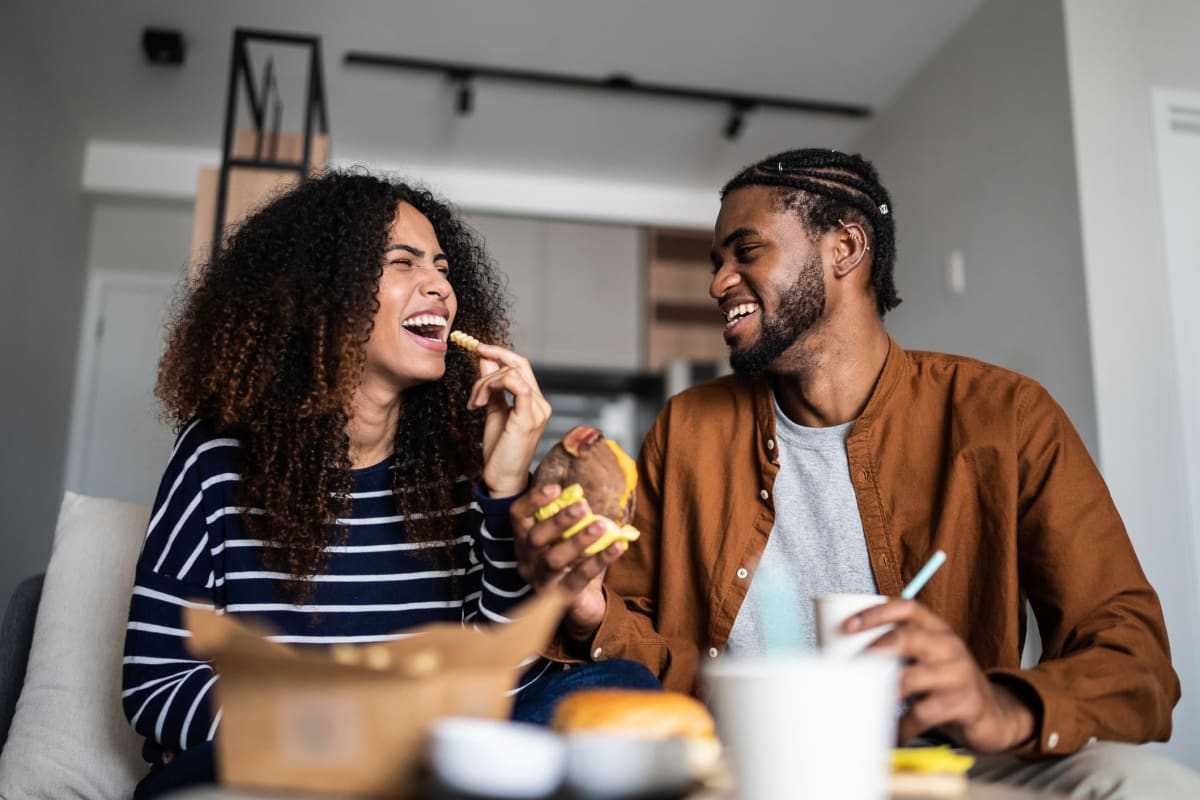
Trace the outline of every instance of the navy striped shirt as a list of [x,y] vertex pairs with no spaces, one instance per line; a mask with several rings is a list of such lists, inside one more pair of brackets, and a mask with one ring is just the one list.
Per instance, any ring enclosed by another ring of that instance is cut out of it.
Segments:
[[[209,706],[217,677],[210,664],[191,655],[184,643],[190,634],[182,626],[182,609],[189,604],[262,619],[280,634],[270,638],[293,645],[380,642],[406,637],[403,631],[432,622],[459,621],[466,625],[506,621],[505,612],[531,592],[517,572],[508,509],[512,499],[490,499],[463,480],[455,487],[455,568],[417,552],[422,545],[406,542],[403,518],[398,515],[392,483],[393,460],[353,472],[350,514],[337,522],[346,529],[336,545],[327,547],[328,562],[304,605],[295,605],[280,591],[290,575],[265,568],[263,556],[268,543],[248,538],[240,516],[262,511],[238,508],[238,440],[216,434],[210,424],[200,420],[189,425],[178,438],[160,486],[137,567],[130,608],[123,665],[123,706],[134,730],[146,737],[146,760],[158,761],[164,750],[177,752],[214,737],[221,715]],[[540,661],[525,673],[522,683],[527,686],[554,666]]]

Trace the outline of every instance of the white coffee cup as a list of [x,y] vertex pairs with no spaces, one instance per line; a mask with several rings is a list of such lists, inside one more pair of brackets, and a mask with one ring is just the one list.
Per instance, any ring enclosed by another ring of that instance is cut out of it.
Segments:
[[813,598],[815,614],[817,644],[822,653],[832,656],[842,657],[858,655],[877,639],[895,626],[889,624],[854,633],[845,633],[842,626],[850,617],[866,609],[888,601],[889,597],[873,594],[826,594]]
[[719,734],[729,756],[735,784],[735,796],[742,800],[774,800],[778,798],[838,798],[842,800],[881,800],[887,796],[891,749],[896,738],[895,701],[899,678],[899,662],[894,656],[869,653],[851,660],[819,654],[773,658],[725,657],[709,664],[704,673]]

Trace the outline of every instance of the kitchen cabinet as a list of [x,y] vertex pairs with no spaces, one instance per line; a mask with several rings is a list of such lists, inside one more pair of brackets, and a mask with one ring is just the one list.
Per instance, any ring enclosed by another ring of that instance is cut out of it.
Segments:
[[643,268],[644,252],[642,229],[631,226],[566,222],[470,213],[465,220],[482,235],[486,249],[507,279],[512,309],[510,318],[514,347],[538,367],[590,370],[639,370],[643,365],[645,311]]

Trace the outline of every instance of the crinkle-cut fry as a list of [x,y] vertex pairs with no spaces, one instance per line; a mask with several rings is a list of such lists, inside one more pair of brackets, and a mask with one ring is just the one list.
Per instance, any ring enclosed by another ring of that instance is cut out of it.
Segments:
[[480,341],[476,338],[462,331],[456,330],[450,333],[450,340],[469,351],[473,352],[477,351]]
[[[604,520],[607,529],[603,535],[584,550],[585,555],[593,555],[605,549],[617,540],[632,542],[639,538],[640,532],[631,525],[619,526],[611,520],[590,512],[566,530],[562,535],[563,540],[570,538],[598,519]],[[584,499],[582,487],[578,484],[572,484],[563,489],[559,497],[535,511],[535,520],[540,521],[550,518],[569,505]]]

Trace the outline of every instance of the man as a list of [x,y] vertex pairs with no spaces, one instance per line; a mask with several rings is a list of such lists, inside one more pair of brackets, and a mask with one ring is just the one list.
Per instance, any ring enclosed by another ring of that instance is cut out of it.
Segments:
[[[581,554],[600,529],[561,543],[557,536],[585,511],[575,506],[536,526],[527,518],[533,507],[556,495],[559,487],[539,487],[514,507],[523,569],[535,587],[557,582],[578,593],[564,625],[558,657],[582,659],[633,658],[651,667],[669,688],[694,693],[702,661],[723,654],[761,654],[769,635],[770,582],[753,580],[759,568],[785,574],[803,597],[834,591],[895,595],[938,548],[948,559],[915,601],[893,600],[851,618],[847,631],[894,624],[873,646],[900,654],[906,711],[898,724],[900,742],[931,731],[975,752],[1045,757],[1073,753],[1098,739],[1131,742],[1168,738],[1179,691],[1158,599],[1144,576],[1107,488],[1068,418],[1040,385],[1012,372],[966,358],[902,350],[887,334],[882,316],[900,302],[893,282],[894,232],[892,204],[872,165],[860,157],[822,149],[782,152],[744,170],[724,187],[713,239],[711,293],[726,321],[725,337],[736,374],[697,386],[670,400],[642,445],[636,520],[643,539],[588,559]],[[981,759],[980,768],[1018,782],[1048,781],[1048,767],[1001,759]],[[1037,616],[1045,652],[1037,667],[1020,668],[1027,599]],[[1102,756],[1107,763],[1150,757],[1136,748],[1118,746]],[[794,612],[811,641],[811,610],[802,602]],[[1170,773],[1194,778],[1169,762],[1154,778]]]

